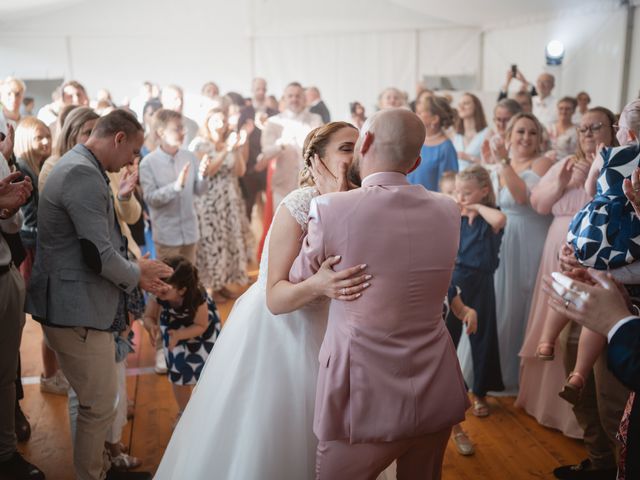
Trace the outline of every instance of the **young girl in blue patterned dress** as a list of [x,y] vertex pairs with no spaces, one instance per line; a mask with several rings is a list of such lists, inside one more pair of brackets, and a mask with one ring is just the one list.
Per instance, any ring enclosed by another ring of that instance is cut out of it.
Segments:
[[175,270],[166,281],[170,288],[156,298],[150,298],[145,312],[144,323],[152,339],[156,338],[159,321],[168,369],[168,374],[179,409],[178,419],[184,410],[189,400],[193,387],[197,382],[210,352],[220,331],[221,325],[215,303],[208,295],[199,281],[197,269],[184,257],[174,256],[164,261]]
[[[569,227],[567,241],[573,248],[576,257],[581,264],[600,270],[610,270],[640,260],[640,221],[623,190],[623,184],[631,178],[631,174],[640,166],[640,100],[635,100],[626,106],[620,116],[617,138],[622,146],[603,148],[593,163],[585,188],[589,192],[589,186],[597,174],[597,184],[594,198],[575,215]],[[580,337],[576,364],[559,396],[576,405],[587,377],[606,344],[606,338],[583,327]],[[538,357],[544,360],[553,359],[553,347],[555,340],[568,321],[565,316],[555,315],[549,318],[538,349]],[[580,300],[572,298],[566,302]]]

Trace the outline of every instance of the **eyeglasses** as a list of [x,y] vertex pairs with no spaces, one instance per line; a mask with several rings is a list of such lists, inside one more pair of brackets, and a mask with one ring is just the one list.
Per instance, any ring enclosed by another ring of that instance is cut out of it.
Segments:
[[[602,128],[608,126],[600,122],[586,126],[581,127],[577,127],[577,131],[581,134],[586,134],[589,130],[592,134],[597,132]],[[614,128],[616,127],[614,124]]]

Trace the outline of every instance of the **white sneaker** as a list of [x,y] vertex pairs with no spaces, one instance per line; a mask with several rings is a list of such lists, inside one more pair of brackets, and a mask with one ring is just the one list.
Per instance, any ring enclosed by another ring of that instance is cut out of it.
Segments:
[[42,392],[60,395],[67,395],[69,390],[70,386],[68,381],[61,370],[57,370],[55,374],[48,378],[41,375],[40,380],[40,388],[41,392]]
[[166,374],[168,370],[163,350],[157,350],[156,353],[156,358],[154,370],[156,374],[161,375],[162,375]]

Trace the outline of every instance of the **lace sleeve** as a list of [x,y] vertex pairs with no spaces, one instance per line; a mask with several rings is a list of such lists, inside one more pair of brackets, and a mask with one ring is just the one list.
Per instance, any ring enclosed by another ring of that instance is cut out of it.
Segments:
[[296,189],[290,193],[283,199],[282,203],[301,227],[304,232],[307,232],[308,215],[310,207],[310,203],[313,198],[319,195],[319,192],[313,187],[306,187],[304,188]]

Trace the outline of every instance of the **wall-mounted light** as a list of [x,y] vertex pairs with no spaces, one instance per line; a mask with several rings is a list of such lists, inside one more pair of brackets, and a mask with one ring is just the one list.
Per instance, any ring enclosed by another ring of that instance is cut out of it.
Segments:
[[547,65],[561,65],[565,53],[565,49],[563,43],[558,40],[552,40],[546,45],[545,52]]

